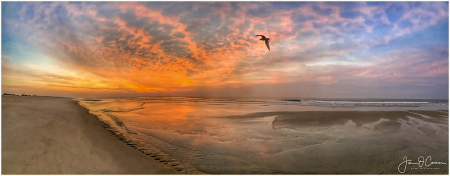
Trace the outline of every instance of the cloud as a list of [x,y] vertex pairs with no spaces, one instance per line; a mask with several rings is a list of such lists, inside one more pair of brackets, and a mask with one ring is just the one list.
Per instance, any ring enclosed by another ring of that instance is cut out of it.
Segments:
[[398,25],[402,28],[409,28],[413,27],[413,24],[408,20],[403,20],[399,22]]
[[[124,91],[146,92],[144,91],[188,92],[209,84],[217,87],[203,87],[202,89],[213,91],[224,91],[234,85],[253,92],[253,85],[273,84],[306,83],[317,86],[339,82],[339,75],[351,74],[355,80],[360,77],[380,77],[390,79],[394,74],[401,75],[408,74],[418,77],[425,75],[432,77],[440,77],[449,69],[441,66],[446,58],[428,63],[421,58],[414,58],[420,65],[409,65],[417,71],[399,70],[381,71],[362,66],[373,64],[377,67],[394,68],[394,65],[382,65],[376,60],[383,60],[383,54],[410,48],[428,50],[434,47],[448,46],[448,42],[437,36],[448,32],[448,9],[448,3],[369,2],[190,2],[83,2],[79,3],[67,2],[2,2],[2,47],[3,52],[9,57],[19,58],[20,53],[8,46],[11,42],[23,46],[25,42],[37,51],[53,59],[56,63],[74,71],[95,77],[99,85],[106,84]],[[267,51],[263,43],[254,37],[257,33],[271,37],[271,51]],[[60,78],[46,75],[34,80],[44,83],[62,84]],[[9,72],[9,76],[19,75],[19,72]],[[73,90],[75,85],[63,85]]]
[[313,11],[314,11],[318,14],[326,16],[331,15],[333,13],[333,9],[329,8],[321,9],[321,8],[317,6],[314,6],[312,7]]
[[272,8],[279,10],[289,10],[296,9],[305,5],[307,3],[305,2],[270,2]]
[[165,7],[162,11],[162,15],[166,16],[177,16],[184,12],[189,11],[192,9],[193,5],[192,3],[185,2],[181,2],[179,3],[175,3],[169,6]]
[[396,4],[392,5],[388,8],[385,11],[390,22],[397,22],[403,15],[403,6],[395,5]]
[[104,9],[105,8],[100,8],[96,10],[98,11],[97,12],[95,17],[97,18],[101,17],[99,18],[112,18],[118,14],[119,10],[120,9],[112,9],[108,8]]
[[392,25],[384,24],[382,23],[377,25],[373,28],[372,33],[373,34],[378,37],[379,36],[384,36],[388,34],[393,28],[393,26]]
[[350,19],[356,18],[360,16],[361,16],[361,12],[357,11],[344,11],[340,13],[340,16],[343,18],[352,18]]
[[318,19],[317,17],[311,16],[300,14],[292,14],[290,18],[292,22],[294,22],[299,23],[308,21]]

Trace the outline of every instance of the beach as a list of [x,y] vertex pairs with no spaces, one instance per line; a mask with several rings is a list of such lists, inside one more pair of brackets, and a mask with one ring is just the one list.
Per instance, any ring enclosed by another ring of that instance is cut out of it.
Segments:
[[397,174],[401,171],[405,173],[439,174],[448,173],[448,164],[436,164],[426,168],[408,165],[407,169],[398,171],[404,157],[416,162],[420,156],[431,157],[432,161],[448,163],[448,104],[444,101],[440,102],[424,100],[361,100],[355,101],[343,100],[313,100],[285,101],[280,99],[188,97],[129,97],[123,98],[80,99],[79,103],[102,120],[122,141],[144,148],[151,147],[154,153],[165,154],[182,163],[188,168],[194,168],[204,173],[215,174]]
[[194,2],[166,1],[85,1],[3,1],[2,6],[1,42],[2,100],[1,109],[2,147],[1,174],[102,174],[245,175],[356,174],[360,175],[403,174],[449,174],[449,2],[417,1],[341,1],[325,2],[277,1],[254,2],[238,1],[200,1]]
[[2,96],[2,174],[183,174],[184,172],[162,163],[149,156],[142,153],[119,140],[113,135],[103,128],[101,123],[85,109],[69,98],[60,98],[29,96]]
[[[388,107],[368,107],[364,105],[343,105],[327,107],[281,101],[265,100],[197,98],[175,97],[146,97],[87,99],[36,97],[2,96],[2,174],[9,174],[397,174],[448,174],[448,104],[403,105],[398,103]],[[405,157],[413,162],[420,160],[420,156],[429,157],[428,162],[442,162],[420,167],[412,164],[406,166],[401,164]]]

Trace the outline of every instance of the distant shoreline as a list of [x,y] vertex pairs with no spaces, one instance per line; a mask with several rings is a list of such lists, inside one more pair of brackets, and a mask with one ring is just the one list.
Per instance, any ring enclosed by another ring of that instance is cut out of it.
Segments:
[[[162,95],[156,96],[126,96],[112,97],[108,96],[104,97],[78,97],[76,98],[83,99],[109,99],[124,98],[128,98],[159,97],[183,97],[190,98],[213,99],[274,99],[288,101],[297,101],[312,100],[335,101],[420,101],[443,102],[449,102],[449,99],[445,99],[423,98],[407,98],[409,99],[403,98],[332,98],[334,97],[329,98],[307,97],[246,97],[224,96],[188,96]],[[56,96],[48,95],[35,95],[21,94],[23,95],[17,94],[10,94],[4,93],[1,95],[14,96],[25,96],[42,97],[65,98],[70,98],[74,99],[75,97]]]

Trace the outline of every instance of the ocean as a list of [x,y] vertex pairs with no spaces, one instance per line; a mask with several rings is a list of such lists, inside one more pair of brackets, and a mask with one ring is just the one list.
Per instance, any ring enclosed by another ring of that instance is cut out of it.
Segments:
[[[179,170],[194,171],[215,174],[260,174],[353,173],[371,174],[388,173],[399,173],[397,166],[405,155],[416,158],[418,154],[430,155],[437,160],[448,161],[448,129],[448,100],[406,100],[384,99],[330,99],[268,98],[216,98],[194,97],[131,97],[126,98],[77,99],[79,104],[85,107],[103,123],[105,128],[129,145],[165,164],[169,164]],[[443,167],[435,173],[449,171]]]

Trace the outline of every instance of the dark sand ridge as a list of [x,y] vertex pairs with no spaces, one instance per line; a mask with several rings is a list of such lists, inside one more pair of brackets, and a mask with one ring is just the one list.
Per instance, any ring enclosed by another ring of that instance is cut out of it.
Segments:
[[[267,117],[268,116],[276,116],[272,124],[275,127],[280,126],[289,128],[290,127],[315,126],[320,127],[320,126],[341,125],[351,120],[358,126],[379,121],[381,119],[390,119],[392,123],[398,124],[400,127],[400,123],[395,120],[400,119],[407,121],[409,120],[407,116],[413,117],[425,121],[438,123],[442,122],[444,118],[448,118],[448,112],[434,111],[419,111],[413,110],[411,111],[316,111],[294,112],[260,112],[241,115],[237,115],[222,117],[219,118],[239,119]],[[417,114],[420,114],[435,118],[428,118]]]
[[184,170],[179,171],[168,164],[163,164],[152,157],[144,154],[119,140],[102,127],[101,123],[83,107],[79,106],[76,102],[68,98],[32,97],[8,96],[2,96],[2,174],[186,174]]

